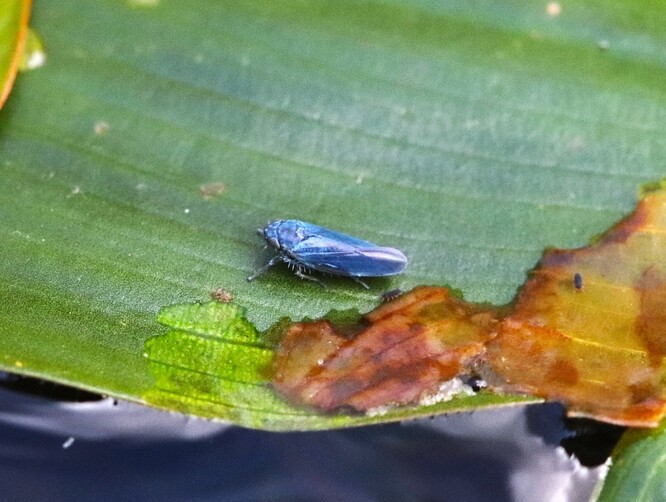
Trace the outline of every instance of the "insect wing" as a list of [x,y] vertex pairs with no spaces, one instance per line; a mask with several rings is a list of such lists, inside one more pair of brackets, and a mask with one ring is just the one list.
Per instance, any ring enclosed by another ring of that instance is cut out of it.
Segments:
[[287,253],[297,261],[310,268],[320,271],[340,275],[359,277],[387,276],[400,273],[406,266],[407,260],[401,252],[392,248],[379,247],[365,241],[327,230],[318,235],[310,235],[292,247]]
[[318,237],[329,241],[332,243],[338,243],[357,248],[377,248],[378,246],[370,242],[342,233],[323,227],[304,222],[299,222],[306,239]]

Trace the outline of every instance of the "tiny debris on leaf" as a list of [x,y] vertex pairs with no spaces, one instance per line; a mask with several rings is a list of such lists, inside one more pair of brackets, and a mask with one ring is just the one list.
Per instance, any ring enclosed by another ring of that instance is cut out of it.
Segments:
[[217,302],[222,303],[230,303],[233,299],[233,295],[229,291],[224,288],[220,287],[211,292],[211,299]]
[[199,188],[200,193],[203,198],[207,200],[211,199],[220,195],[226,190],[226,185],[221,182],[213,182],[207,184],[201,185]]

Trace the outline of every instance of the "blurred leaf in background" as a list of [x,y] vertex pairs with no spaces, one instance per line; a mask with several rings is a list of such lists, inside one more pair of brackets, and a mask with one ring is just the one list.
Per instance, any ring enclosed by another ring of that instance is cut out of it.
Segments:
[[28,30],[28,22],[31,0],[5,0],[0,6],[0,109],[3,106],[11,90],[17,71],[21,67]]

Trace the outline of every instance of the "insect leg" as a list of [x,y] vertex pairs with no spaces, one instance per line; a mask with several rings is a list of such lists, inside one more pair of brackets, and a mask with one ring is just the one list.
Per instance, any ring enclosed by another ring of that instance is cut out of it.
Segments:
[[299,269],[295,270],[295,275],[300,278],[310,280],[319,283],[322,287],[326,288],[326,286],[322,281],[315,277],[311,275],[308,275],[304,273]]
[[248,277],[247,280],[249,282],[253,280],[260,275],[264,273],[267,269],[281,261],[283,259],[281,255],[278,255],[274,257],[265,265],[258,271],[254,274]]
[[370,289],[368,285],[359,278],[357,277],[351,276],[352,279],[361,285],[366,289]]

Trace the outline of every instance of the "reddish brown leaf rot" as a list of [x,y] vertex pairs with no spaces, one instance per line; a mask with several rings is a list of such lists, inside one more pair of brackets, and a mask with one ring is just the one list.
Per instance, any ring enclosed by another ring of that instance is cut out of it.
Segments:
[[409,403],[417,401],[424,393],[435,392],[440,384],[457,376],[483,351],[495,321],[494,311],[451,298],[447,289],[434,287],[418,287],[408,294],[381,306],[365,316],[357,334],[347,337],[327,321],[296,323],[290,326],[277,351],[274,385],[292,400],[328,410],[347,405],[360,411],[392,403]]
[[[613,423],[631,426],[657,426],[665,411],[663,358],[666,351],[666,191],[658,191],[643,198],[633,213],[613,227],[594,245],[570,251],[554,250],[547,252],[520,292],[512,314],[500,323],[497,335],[488,346],[486,358],[492,368],[504,381],[503,387],[561,401],[566,404],[571,415],[586,416]],[[585,278],[585,288],[571,288],[571,279],[576,273]]]
[[596,244],[573,250],[548,250],[511,305],[502,309],[472,304],[452,297],[446,288],[419,287],[365,315],[355,328],[335,326],[325,320],[291,324],[277,349],[273,385],[291,401],[325,410],[347,407],[362,411],[382,406],[415,403],[438,390],[441,384],[455,377],[469,375],[485,377],[491,391],[518,391],[565,403],[570,414],[629,426],[656,427],[666,411],[665,373],[666,337],[666,189],[645,195],[633,213],[609,230]]

